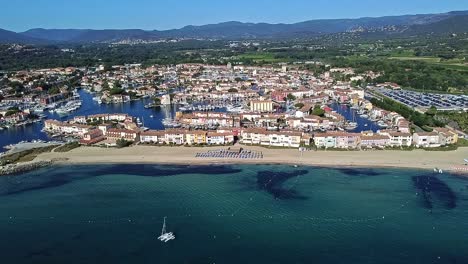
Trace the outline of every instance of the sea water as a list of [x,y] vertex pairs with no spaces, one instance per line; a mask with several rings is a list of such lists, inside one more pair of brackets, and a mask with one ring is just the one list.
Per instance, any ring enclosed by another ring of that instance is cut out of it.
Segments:
[[[447,174],[436,175],[429,171],[421,170],[297,167],[278,165],[161,166],[157,165],[87,165],[83,166],[56,166],[24,174],[0,178],[0,237],[1,263],[282,263],[468,263],[468,180]],[[163,217],[167,217],[167,230],[175,233],[175,240],[164,243],[156,239],[160,235]]]

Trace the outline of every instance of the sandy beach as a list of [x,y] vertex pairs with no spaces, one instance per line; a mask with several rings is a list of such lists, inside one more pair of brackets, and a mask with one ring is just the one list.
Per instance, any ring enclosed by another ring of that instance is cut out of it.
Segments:
[[39,155],[35,160],[55,160],[59,159],[61,164],[91,164],[114,163],[127,163],[131,164],[140,163],[175,164],[215,164],[219,163],[242,164],[264,164],[273,163],[296,164],[316,166],[341,166],[419,168],[429,169],[438,168],[449,171],[455,167],[464,167],[463,160],[468,158],[468,148],[460,148],[455,151],[426,151],[422,150],[406,151],[387,150],[383,151],[307,151],[302,153],[295,149],[271,149],[244,145],[244,149],[264,152],[264,159],[258,159],[195,158],[195,154],[199,152],[205,152],[209,150],[214,150],[227,147],[167,147],[145,146],[140,145],[121,149],[111,148],[81,147],[65,153],[58,153],[52,152]]

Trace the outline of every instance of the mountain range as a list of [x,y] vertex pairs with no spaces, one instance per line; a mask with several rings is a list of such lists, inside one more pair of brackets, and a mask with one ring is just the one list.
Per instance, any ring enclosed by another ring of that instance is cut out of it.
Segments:
[[47,29],[37,28],[22,32],[14,32],[0,29],[0,43],[20,43],[37,44],[60,43],[110,43],[125,40],[133,40],[151,41],[163,39],[178,38],[229,39],[299,38],[346,32],[374,32],[403,35],[462,33],[468,32],[468,11],[454,11],[449,13],[390,16],[373,18],[369,17],[353,19],[330,19],[312,20],[290,24],[244,23],[235,21],[197,26],[188,26],[178,29],[167,30],[115,29],[94,30],[90,29]]

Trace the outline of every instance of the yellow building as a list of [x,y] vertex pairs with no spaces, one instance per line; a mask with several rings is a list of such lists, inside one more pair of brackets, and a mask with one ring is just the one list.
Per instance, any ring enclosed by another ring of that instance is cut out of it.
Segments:
[[185,135],[186,137],[186,141],[184,141],[190,145],[195,144],[205,144],[206,142],[206,136],[207,132],[201,131],[187,131]]

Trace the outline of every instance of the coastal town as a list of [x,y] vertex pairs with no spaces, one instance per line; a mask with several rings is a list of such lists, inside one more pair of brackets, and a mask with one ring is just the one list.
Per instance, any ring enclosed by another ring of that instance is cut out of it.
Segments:
[[0,26],[0,232],[3,264],[57,263],[78,264],[89,263],[148,263],[299,264],[318,263],[467,264],[468,180],[468,0],[422,1],[385,0],[273,1],[249,0],[227,1],[144,1],[3,1]]
[[[402,89],[396,84],[390,83],[370,84],[365,87],[355,86],[355,81],[367,79],[369,83],[381,73],[371,72],[357,74],[350,68],[330,68],[321,74],[305,69],[300,65],[281,65],[265,67],[250,67],[230,64],[222,66],[191,64],[143,67],[139,64],[111,66],[108,70],[103,66],[92,68],[60,68],[17,72],[4,75],[0,92],[2,96],[0,112],[2,129],[37,122],[43,123],[42,131],[53,137],[67,137],[84,145],[115,146],[120,139],[132,144],[177,145],[231,145],[236,144],[275,147],[319,149],[353,149],[358,150],[396,148],[438,148],[457,144],[458,140],[467,137],[466,131],[452,127],[420,127],[396,112],[383,109],[371,102],[385,96],[383,89],[397,92]],[[160,120],[164,127],[158,129],[145,127],[139,117],[123,113],[102,113],[93,115],[66,117],[81,107],[79,95],[72,84],[93,95],[93,100],[100,104],[124,104],[134,100],[151,100],[144,108],[176,108],[176,114]],[[454,111],[466,111],[468,107],[468,96],[460,95],[446,100],[438,96],[438,100],[444,101],[442,106]],[[347,118],[331,107],[346,107],[353,116]],[[422,113],[430,111],[431,104],[414,106],[414,111]],[[61,120],[47,119],[47,112],[59,114]],[[367,124],[359,128],[356,118],[369,121],[372,127]],[[350,81],[336,81],[341,76],[348,76]]]

